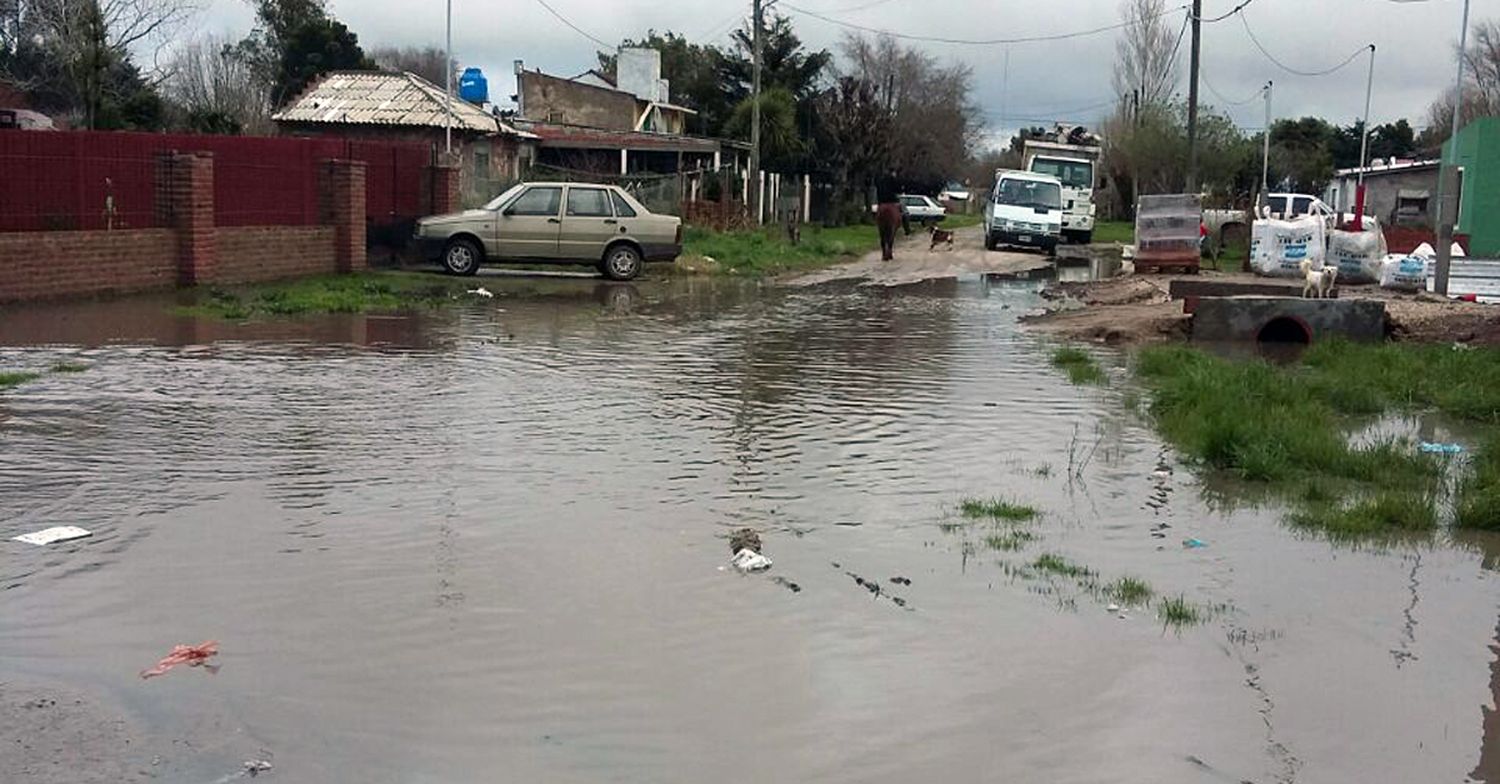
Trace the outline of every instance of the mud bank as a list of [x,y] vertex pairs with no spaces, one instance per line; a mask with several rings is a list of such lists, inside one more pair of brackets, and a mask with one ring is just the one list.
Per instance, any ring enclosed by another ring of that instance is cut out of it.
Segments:
[[[1023,322],[1031,329],[1065,338],[1117,345],[1186,340],[1191,334],[1191,318],[1183,313],[1182,303],[1172,300],[1168,292],[1172,281],[1183,276],[1131,276],[1091,282],[1062,282],[1051,285],[1042,293],[1048,303],[1041,312],[1024,317]],[[1341,296],[1384,301],[1387,310],[1389,335],[1392,340],[1415,342],[1456,342],[1500,346],[1500,306],[1451,301],[1431,295],[1394,292],[1371,286],[1350,286],[1341,288]],[[1253,282],[1262,281],[1251,274],[1204,272],[1192,279]]]

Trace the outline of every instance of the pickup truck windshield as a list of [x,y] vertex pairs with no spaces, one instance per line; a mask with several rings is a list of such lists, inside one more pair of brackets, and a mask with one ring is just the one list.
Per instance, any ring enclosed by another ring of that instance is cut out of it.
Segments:
[[1067,187],[1091,189],[1093,185],[1093,166],[1086,162],[1041,158],[1037,158],[1032,161],[1031,171],[1056,177]]
[[1051,183],[1012,179],[1002,179],[996,188],[995,199],[996,204],[1054,210],[1061,209],[1061,193],[1058,185]]

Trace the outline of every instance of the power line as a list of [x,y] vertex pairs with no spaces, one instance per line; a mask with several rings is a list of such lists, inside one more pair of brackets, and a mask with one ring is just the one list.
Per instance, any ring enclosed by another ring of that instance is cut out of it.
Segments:
[[851,13],[865,10],[891,2],[891,0],[872,0],[874,1],[846,8],[827,10],[821,13]]
[[1188,6],[1179,6],[1154,14],[1112,25],[1066,33],[1026,37],[991,39],[964,39],[914,35],[866,26],[833,18],[826,15],[783,3],[784,7],[793,12],[841,27],[905,40],[962,45],[987,46],[1061,41],[1109,32],[1129,27],[1185,10]]
[[1220,22],[1242,12],[1242,11],[1255,0],[1242,0],[1244,1],[1228,12],[1212,19],[1200,19],[1200,22],[1210,24]]
[[1329,75],[1338,71],[1349,65],[1367,51],[1371,49],[1373,45],[1365,46],[1354,52],[1346,59],[1334,67],[1319,71],[1304,71],[1289,67],[1272,55],[1259,40],[1251,29],[1245,16],[1242,13],[1239,17],[1246,32],[1257,49],[1276,66],[1292,74],[1305,77],[1319,77]]
[[561,22],[576,32],[603,47],[607,50],[611,50],[615,49],[617,45],[608,43],[585,31],[564,16],[545,0],[536,0],[542,6]]
[[694,40],[700,40],[714,38],[720,35],[737,22],[742,20],[749,10],[748,4],[745,4],[731,16],[714,25],[704,32],[696,36]]
[[1241,106],[1248,104],[1261,98],[1266,90],[1263,86],[1248,98],[1240,101],[1233,101],[1227,98],[1215,88],[1206,77],[1206,75],[1200,74],[1200,78],[1211,94],[1212,94],[1223,103],[1223,108],[1229,108]]

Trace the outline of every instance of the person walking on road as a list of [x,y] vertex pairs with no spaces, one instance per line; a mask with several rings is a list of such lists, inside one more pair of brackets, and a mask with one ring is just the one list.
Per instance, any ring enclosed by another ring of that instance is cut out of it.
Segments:
[[902,223],[902,211],[898,196],[899,188],[893,172],[877,179],[876,186],[877,204],[876,221],[879,232],[883,261],[892,261],[894,257],[895,232]]

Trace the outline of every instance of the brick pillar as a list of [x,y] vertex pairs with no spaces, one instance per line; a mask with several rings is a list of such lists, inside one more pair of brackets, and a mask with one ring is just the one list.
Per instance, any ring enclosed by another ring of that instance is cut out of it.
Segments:
[[427,169],[429,187],[427,197],[428,197],[428,214],[444,214],[458,211],[460,207],[460,168],[456,162],[441,162],[430,165]]
[[350,272],[368,269],[366,238],[366,165],[364,161],[354,160],[332,159],[323,162],[322,188],[323,222],[335,228],[335,257],[338,272]]
[[156,195],[158,218],[162,226],[173,229],[177,235],[178,257],[178,280],[181,285],[195,285],[212,281],[217,261],[216,229],[214,215],[214,160],[211,152],[180,153],[168,152],[159,156]]

